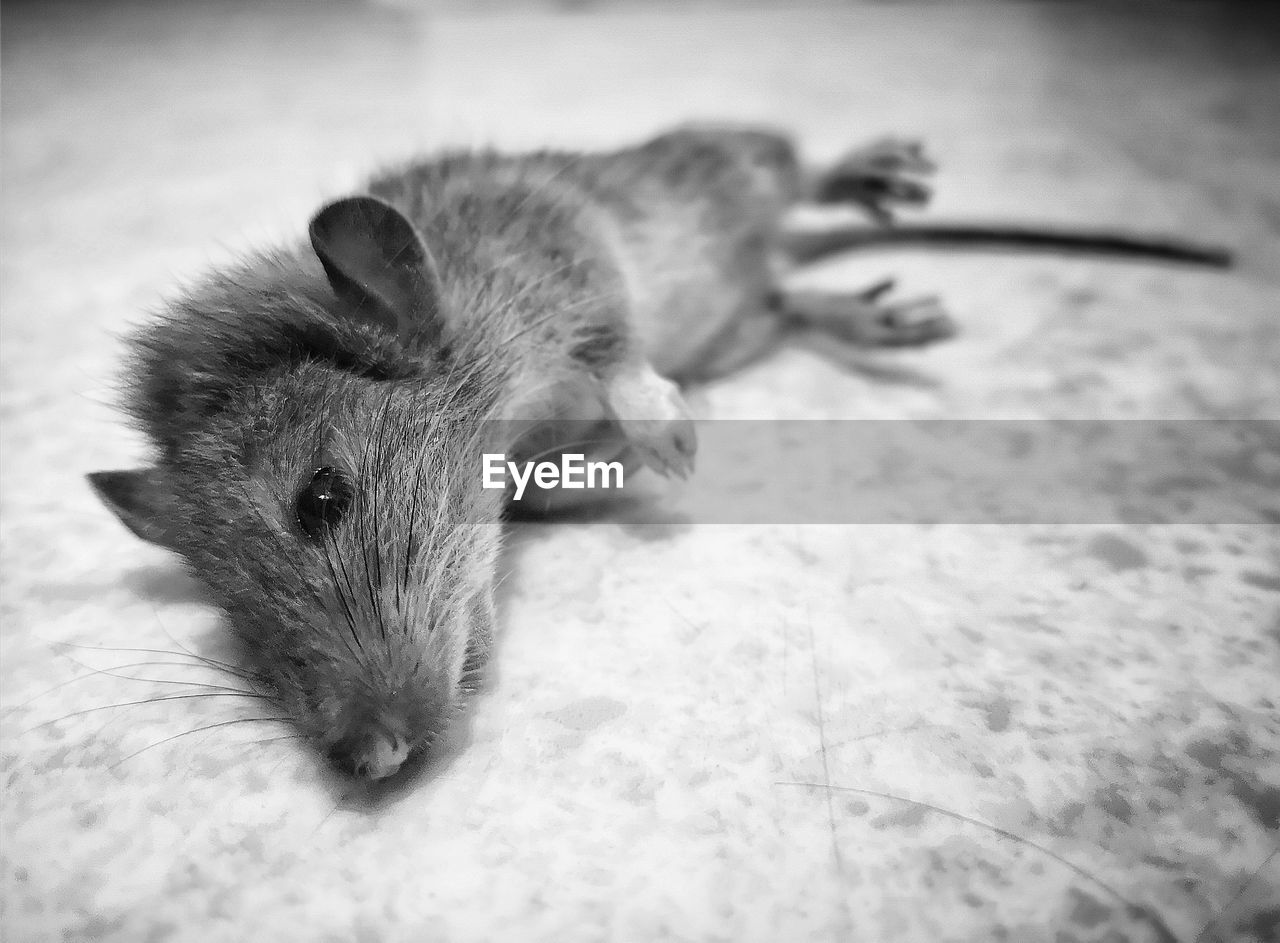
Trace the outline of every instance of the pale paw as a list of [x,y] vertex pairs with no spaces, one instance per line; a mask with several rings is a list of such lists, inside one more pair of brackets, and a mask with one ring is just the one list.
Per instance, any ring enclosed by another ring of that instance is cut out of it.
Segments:
[[685,478],[693,471],[697,447],[695,424],[686,415],[671,419],[655,420],[625,420],[619,422],[634,453],[649,467],[663,476]]
[[625,439],[637,457],[652,469],[663,475],[685,477],[692,471],[697,444],[695,428],[679,390],[675,384],[661,377],[648,364],[639,364],[621,372],[611,380],[608,390],[608,402]]

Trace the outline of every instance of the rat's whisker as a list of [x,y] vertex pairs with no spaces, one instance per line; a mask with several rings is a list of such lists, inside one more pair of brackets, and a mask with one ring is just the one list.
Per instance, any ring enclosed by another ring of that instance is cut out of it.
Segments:
[[208,692],[165,695],[158,695],[153,697],[80,709],[38,724],[28,729],[25,733],[30,733],[75,717],[99,712],[127,707],[153,704],[169,701],[223,697],[244,697],[261,699],[261,695],[252,692],[210,691]]
[[[358,623],[351,605],[354,600],[351,590],[351,581],[346,569],[336,535],[330,535],[323,544],[323,556],[331,576],[334,593],[343,611],[351,639],[349,642],[344,634],[339,635],[357,663],[361,661],[363,646],[359,640]],[[334,561],[336,555],[339,566],[335,568]],[[360,652],[351,646],[352,640]],[[340,568],[343,578],[338,577]]]
[[202,668],[206,666],[176,661],[138,661],[113,666],[109,668],[95,668],[63,654],[75,664],[86,669],[86,673],[61,682],[34,695],[25,701],[5,708],[5,712],[15,711],[28,706],[49,695],[68,686],[102,675],[147,683],[157,683],[192,686],[251,694],[256,692],[205,682],[159,678],[146,678],[118,673],[123,669],[153,667],[169,667]]
[[198,667],[203,666],[222,673],[229,674],[251,683],[258,679],[255,674],[242,667],[206,656],[199,655],[184,649],[180,651],[143,647],[102,646],[68,642],[58,642],[56,646],[62,646],[92,651],[119,653],[133,653],[156,654],[170,656],[183,656],[191,658],[193,662],[189,667]]
[[106,768],[111,770],[151,749],[190,735],[224,727],[248,723],[269,723],[274,722],[287,723],[292,719],[285,717],[249,717],[247,718],[237,718],[205,725],[182,732],[152,743],[124,757]]
[[[371,452],[376,460],[381,458],[379,436],[385,427],[387,411],[391,405],[395,385],[391,383],[381,398],[381,407],[376,411],[372,432],[365,435],[359,462],[359,475],[361,482],[367,486],[362,489],[361,499],[357,503],[355,525],[359,538],[359,548],[363,565],[365,587],[370,605],[376,606],[372,569],[369,560],[369,552],[373,549],[375,564],[378,557],[376,530],[378,521],[377,498],[380,466],[370,459]],[[370,536],[370,525],[374,526],[374,536]],[[367,494],[367,507],[364,499]]]

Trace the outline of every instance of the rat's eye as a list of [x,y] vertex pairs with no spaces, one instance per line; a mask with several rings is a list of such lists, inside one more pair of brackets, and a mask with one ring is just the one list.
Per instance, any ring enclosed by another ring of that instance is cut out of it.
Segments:
[[354,489],[350,481],[342,471],[332,466],[325,466],[316,470],[310,482],[300,492],[296,501],[296,511],[298,523],[309,537],[318,541],[339,524],[354,499]]

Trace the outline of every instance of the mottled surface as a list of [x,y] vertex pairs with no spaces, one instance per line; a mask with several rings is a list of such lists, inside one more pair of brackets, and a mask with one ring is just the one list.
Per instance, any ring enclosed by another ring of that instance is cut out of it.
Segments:
[[[180,280],[250,241],[296,233],[312,208],[375,163],[433,143],[614,144],[699,114],[787,123],[819,158],[884,132],[925,134],[942,163],[938,210],[1181,227],[1245,246],[1244,265],[1230,277],[1086,262],[884,253],[826,267],[815,280],[852,287],[894,271],[909,291],[943,291],[966,332],[948,346],[833,364],[793,349],[694,396],[699,414],[718,417],[1280,417],[1280,209],[1274,28],[1235,22],[1201,4],[1088,15],[1050,6],[702,8],[680,14],[587,4],[510,16],[315,5],[303,9],[149,5],[136,11],[5,7],[3,61],[3,491],[0,496],[4,804],[0,844],[0,931],[6,940],[835,940],[1273,940],[1280,907],[1280,511],[1272,499],[1229,519],[1270,523],[1140,525],[1117,500],[1109,526],[691,526],[638,521],[521,528],[512,533],[494,678],[451,747],[398,788],[360,798],[328,777],[262,704],[177,683],[229,680],[183,656],[235,657],[197,585],[165,553],[132,540],[83,487],[83,472],[137,462],[143,446],[109,409],[122,329]],[[1232,466],[1253,495],[1278,473],[1263,448]]]

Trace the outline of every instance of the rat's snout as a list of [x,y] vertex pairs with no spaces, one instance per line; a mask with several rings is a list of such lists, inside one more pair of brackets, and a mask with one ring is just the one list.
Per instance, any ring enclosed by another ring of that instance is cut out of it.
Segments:
[[397,772],[410,754],[410,744],[406,737],[398,734],[377,723],[368,723],[358,727],[331,748],[330,755],[335,764],[345,772],[361,779],[377,780],[389,777]]

